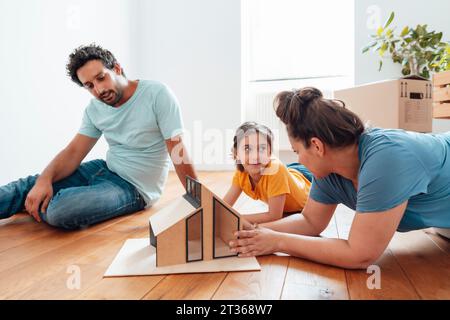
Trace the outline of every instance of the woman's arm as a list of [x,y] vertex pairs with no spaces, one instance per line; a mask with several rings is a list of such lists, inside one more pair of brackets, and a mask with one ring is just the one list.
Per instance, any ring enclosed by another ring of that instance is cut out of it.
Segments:
[[234,205],[241,194],[242,193],[242,189],[239,187],[233,184],[232,184],[223,199],[228,205],[232,206]]
[[283,215],[284,206],[286,197],[286,194],[279,195],[269,198],[268,202],[269,210],[266,212],[251,214],[244,214],[244,218],[251,223],[261,223],[268,222],[281,219]]
[[239,231],[235,234],[241,239],[231,241],[230,245],[235,252],[244,257],[282,252],[295,256],[321,263],[345,268],[356,269],[365,268],[377,260],[387,247],[395,232],[402,218],[407,205],[407,201],[388,211],[369,213],[356,213],[351,228],[348,240],[338,239],[331,239],[298,235],[283,233],[264,228],[246,231]]

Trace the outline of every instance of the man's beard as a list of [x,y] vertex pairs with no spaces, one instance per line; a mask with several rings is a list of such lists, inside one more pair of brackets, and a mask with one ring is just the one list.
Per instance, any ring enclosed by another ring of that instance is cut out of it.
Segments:
[[123,95],[123,91],[117,88],[114,90],[109,90],[101,95],[100,98],[101,101],[111,106],[115,106],[121,99]]

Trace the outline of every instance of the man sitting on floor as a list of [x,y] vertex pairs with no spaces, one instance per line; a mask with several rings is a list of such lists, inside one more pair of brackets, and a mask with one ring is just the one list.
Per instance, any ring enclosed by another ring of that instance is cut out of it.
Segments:
[[[76,229],[94,224],[114,217],[139,211],[154,204],[161,195],[168,173],[170,155],[178,176],[184,187],[186,175],[196,178],[195,171],[189,160],[182,138],[183,125],[181,113],[177,100],[168,87],[161,83],[154,81],[127,79],[122,68],[111,52],[96,45],[78,47],[70,56],[67,66],[68,74],[75,83],[89,91],[94,97],[85,110],[81,127],[71,142],[50,163],[40,175],[30,176],[10,183],[0,188],[0,219],[8,218],[17,213],[26,210],[38,221],[44,221],[53,226],[68,229]],[[80,164],[96,143],[103,133],[109,146],[106,161],[98,159]]]

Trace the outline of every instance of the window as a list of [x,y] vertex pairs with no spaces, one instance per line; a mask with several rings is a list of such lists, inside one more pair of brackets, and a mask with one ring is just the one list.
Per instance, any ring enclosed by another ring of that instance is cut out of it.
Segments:
[[188,176],[186,176],[186,194],[184,195],[185,199],[189,201],[195,208],[199,208],[201,205],[201,184],[196,180]]
[[150,245],[156,248],[157,246],[157,238],[154,234],[151,224],[149,223],[150,239]]
[[312,1],[296,0],[246,0],[241,2],[242,15],[241,13],[242,80],[241,121],[254,121],[269,126],[275,134],[273,149],[275,156],[279,150],[290,153],[291,148],[284,124],[277,118],[273,109],[273,100],[278,92],[312,86],[319,88],[326,98],[332,98],[335,90],[354,86],[354,0],[316,0]]
[[259,81],[325,77],[351,77],[353,72],[354,54],[354,0],[320,0],[310,1],[288,0],[248,0],[242,1],[243,21],[243,45],[247,55],[248,81]]
[[203,210],[201,209],[196,212],[186,219],[186,248],[187,252],[186,256],[187,262],[199,261],[203,260]]
[[233,232],[239,230],[239,217],[236,215],[221,202],[214,197],[213,198],[213,258],[220,258],[234,256],[238,254],[231,252],[228,244],[230,240],[234,239]]

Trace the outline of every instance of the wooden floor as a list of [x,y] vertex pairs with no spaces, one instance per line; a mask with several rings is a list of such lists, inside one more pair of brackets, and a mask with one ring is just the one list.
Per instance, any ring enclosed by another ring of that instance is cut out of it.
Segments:
[[[148,237],[148,219],[151,214],[182,194],[182,188],[175,175],[171,173],[163,197],[153,208],[136,214],[119,218],[77,232],[67,232],[36,223],[25,213],[0,222],[0,299],[450,299],[450,242],[435,234],[432,230],[418,231],[396,235],[377,264],[381,269],[381,289],[368,290],[366,281],[370,275],[364,271],[350,271],[318,264],[287,256],[267,256],[258,258],[263,270],[259,272],[243,272],[111,278],[101,277],[126,239]],[[354,213],[344,207],[340,207],[323,236],[347,238]],[[217,194],[223,194],[231,180],[231,172],[203,173],[199,174],[202,182],[208,184]],[[80,270],[81,281],[79,290],[70,286],[73,270]],[[246,198],[236,205],[243,210],[249,210],[254,204]]]

